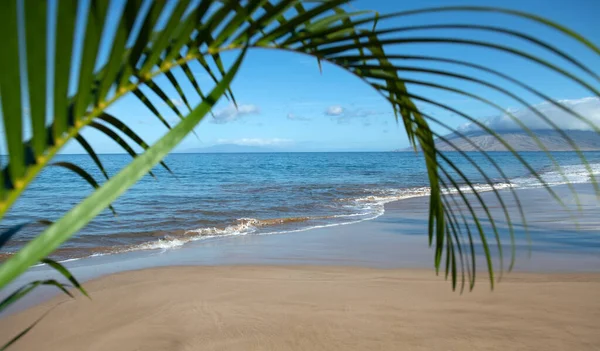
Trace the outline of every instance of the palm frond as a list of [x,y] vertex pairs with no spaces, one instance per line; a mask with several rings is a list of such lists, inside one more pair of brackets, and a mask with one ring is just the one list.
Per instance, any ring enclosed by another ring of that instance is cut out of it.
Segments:
[[[79,176],[83,179],[95,189],[99,188],[99,185],[92,175],[91,175],[86,171],[80,167],[70,162],[66,162],[62,161],[63,162],[58,162],[50,163],[49,166],[53,166],[60,167],[67,169],[73,172]],[[109,204],[109,208],[115,216],[116,214],[115,209]]]
[[0,346],[0,351],[3,351],[9,349],[13,344],[19,340],[28,333],[42,320],[50,313],[52,309],[50,309],[43,314],[26,328],[20,332],[10,340],[7,342],[1,347]]
[[[327,62],[345,70],[370,86],[389,102],[398,121],[402,122],[413,148],[422,150],[430,185],[429,243],[434,247],[434,263],[438,271],[444,268],[455,289],[460,275],[464,288],[466,274],[472,289],[475,278],[475,235],[485,252],[492,287],[494,274],[490,238],[502,251],[502,245],[494,217],[469,177],[448,157],[439,151],[436,142],[447,140],[429,125],[445,123],[420,110],[417,104],[429,104],[458,115],[494,137],[561,203],[560,199],[534,168],[499,135],[472,116],[432,98],[413,93],[412,86],[422,86],[458,94],[506,113],[498,104],[477,94],[435,80],[448,78],[473,83],[496,91],[523,105],[560,134],[571,145],[587,168],[598,194],[600,190],[585,157],[573,140],[547,116],[509,89],[490,80],[435,68],[423,67],[422,63],[443,62],[473,69],[502,78],[553,104],[600,134],[600,129],[588,118],[552,100],[538,89],[480,63],[408,53],[389,54],[391,46],[410,48],[410,44],[467,46],[506,53],[552,71],[597,96],[600,90],[595,84],[600,80],[596,71],[551,42],[520,30],[467,23],[436,24],[413,26],[390,24],[390,20],[441,13],[494,13],[535,22],[599,55],[600,51],[593,43],[569,29],[540,17],[511,10],[469,6],[431,8],[382,14],[366,11],[347,11],[344,7],[348,0],[318,2],[250,0],[242,3],[233,1],[178,1],[167,12],[164,1],[128,0],[116,21],[107,21],[108,2],[90,1],[84,33],[74,33],[78,7],[71,1],[59,1],[56,15],[56,40],[52,42],[33,34],[49,27],[47,7],[25,8],[24,37],[6,35],[0,55],[0,88],[8,161],[0,175],[0,219],[24,190],[70,139],[77,139],[107,180],[102,185],[92,178],[97,190],[52,225],[0,267],[0,288],[58,247],[151,169],[198,124],[222,95],[236,103],[230,84],[243,60],[246,50],[263,49],[293,52],[314,57],[319,64]],[[122,117],[106,113],[107,108],[126,95],[134,95],[167,129],[163,137],[149,146]],[[93,147],[80,133],[86,128],[95,128],[116,142],[134,158],[130,164],[110,178]],[[490,40],[470,39],[467,34],[472,32],[499,34],[522,40],[578,70],[576,74],[543,56]],[[6,0],[0,10],[0,32],[18,34],[17,0]],[[503,218],[508,224],[511,237],[511,269],[514,263],[513,221],[491,178],[467,155],[459,151],[492,188],[501,205]],[[32,138],[23,140],[24,118],[21,87],[27,85],[31,114]],[[115,35],[108,48],[108,60],[100,62],[100,43],[109,23],[116,25]],[[413,32],[447,29],[465,31],[465,37],[408,36]],[[73,56],[75,38],[83,38],[81,65],[74,65],[61,58]],[[212,90],[201,87],[196,71],[189,68],[192,63],[215,84]],[[547,152],[545,146],[515,115],[508,113],[509,117]],[[233,65],[226,67],[221,55],[234,50],[240,52]],[[46,49],[53,43],[55,66],[47,67]],[[181,120],[172,126],[162,110],[165,106]],[[51,72],[54,77],[54,90],[50,95],[44,90]],[[182,88],[188,82],[200,99],[199,103]],[[502,170],[484,150],[478,149],[507,180]],[[77,77],[75,93],[69,94],[70,76]],[[411,74],[424,74],[434,77],[434,81],[412,78]],[[139,156],[125,138],[129,138],[144,151]],[[88,172],[76,165],[69,167],[87,179]],[[479,219],[488,219],[492,227],[489,234]],[[176,106],[172,99],[181,99],[189,112]],[[515,192],[511,189],[523,221],[525,217]],[[404,65],[397,61],[413,60],[419,65]],[[44,115],[48,105],[53,105],[52,116]],[[25,42],[25,54],[19,50],[19,39]],[[504,269],[503,255],[500,251],[500,275]],[[560,169],[559,164],[548,151],[547,157]],[[476,231],[471,231],[470,222],[475,222]],[[474,208],[481,205],[483,215]]]
[[[382,48],[392,45],[438,43],[468,45],[506,52],[526,59],[535,64],[546,67],[576,83],[597,96],[599,90],[582,78],[542,58],[521,50],[491,42],[461,38],[411,37],[394,38],[389,36],[412,30],[447,29],[481,30],[514,36],[541,47],[571,63],[597,82],[599,77],[594,71],[563,51],[533,36],[516,31],[488,26],[475,26],[466,24],[401,27],[381,30],[367,29],[367,25],[373,25],[384,20],[410,15],[447,11],[477,11],[498,12],[523,17],[554,28],[598,53],[597,48],[576,33],[535,16],[500,9],[467,7],[453,7],[402,12],[386,15],[378,15],[348,22],[332,21],[323,28],[307,27],[294,30],[303,35],[288,35],[285,40],[286,33],[276,30],[255,41],[256,46],[273,49],[280,49],[318,56],[320,60],[332,63],[351,72],[372,86],[394,105],[401,115],[410,140],[419,143],[428,165],[431,186],[430,239],[436,238],[435,262],[436,268],[440,269],[442,248],[448,254],[447,267],[456,267],[454,256],[461,245],[455,234],[457,220],[451,219],[451,225],[445,225],[442,210],[441,191],[434,185],[445,178],[456,191],[468,208],[472,219],[476,222],[488,264],[489,275],[494,276],[486,233],[478,223],[478,215],[473,209],[468,198],[460,188],[462,183],[470,184],[468,179],[453,162],[434,150],[435,146],[430,135],[431,130],[425,120],[431,121],[430,116],[425,116],[413,105],[412,100],[431,103],[460,115],[496,138],[541,182],[560,204],[562,201],[527,161],[497,134],[475,119],[457,110],[433,100],[408,92],[404,86],[395,82],[426,85],[442,89],[450,89],[455,93],[461,93],[472,99],[487,103],[508,116],[536,142],[554,164],[576,198],[576,193],[558,163],[544,145],[519,119],[492,102],[474,94],[441,84],[405,78],[400,75],[407,71],[443,75],[474,82],[496,90],[512,98],[528,108],[562,136],[578,155],[587,169],[596,190],[600,194],[596,180],[585,156],[579,149],[576,142],[540,111],[509,90],[485,80],[454,73],[420,67],[400,66],[390,61],[407,58],[399,55],[388,55]],[[598,128],[589,118],[576,113],[533,88],[503,73],[487,69],[488,73],[493,73],[513,82],[548,101],[586,124],[598,133]],[[514,266],[514,235],[511,221],[505,206],[501,204],[511,235],[512,258],[509,270]],[[439,158],[458,172],[460,176],[457,180],[441,166]],[[502,247],[490,213],[484,206],[484,211],[489,218],[498,248]],[[484,68],[481,64],[453,61],[476,68]],[[444,240],[453,238],[455,242],[443,246]],[[517,202],[524,224],[525,217],[519,202]],[[423,56],[409,55],[413,60],[420,60]],[[483,200],[476,196],[479,203],[485,206]],[[435,135],[437,140],[444,140],[443,136]],[[500,257],[500,271],[502,271],[502,257]],[[436,170],[440,171],[445,177],[440,177]],[[379,36],[386,36],[385,39],[375,39]],[[443,188],[447,188],[447,184],[441,184]],[[483,176],[489,183],[489,177]],[[474,194],[478,193],[471,187]]]
[[80,134],[75,137],[75,138],[78,142],[83,148],[90,156],[94,162],[98,167],[102,173],[106,180],[110,178],[103,164],[98,156],[95,151],[86,139]]
[[41,262],[49,266],[58,272],[62,275],[76,288],[86,297],[91,298],[87,292],[83,287],[68,269],[67,269],[60,263],[48,258],[46,258],[41,260]]
[[0,233],[0,248],[2,248],[12,237],[20,232],[24,228],[31,225],[38,224],[45,225],[49,225],[53,222],[46,220],[36,220],[34,221],[29,221],[20,223],[12,226],[6,229]]
[[[28,283],[18,289],[10,295],[0,302],[0,311],[4,310],[40,286],[54,286],[65,294],[72,298],[75,298],[68,290],[69,286],[61,283],[56,280],[50,279],[48,280],[39,280]],[[58,305],[55,305],[43,314],[26,328],[20,332],[10,340],[0,347],[2,351],[7,349],[17,341],[28,333]],[[59,264],[55,267],[62,267],[65,277],[71,274]],[[87,296],[87,294],[83,288],[79,286],[80,291]],[[71,279],[76,282],[74,278]]]
[[60,290],[64,293],[70,297],[74,297],[68,290],[69,286],[61,283],[56,280],[52,279],[46,280],[39,280],[28,283],[18,289],[10,295],[0,302],[0,312],[3,311],[11,305],[25,296],[35,289],[40,286],[53,286]]
[[178,144],[202,119],[227,89],[240,65],[246,51],[243,51],[225,76],[201,104],[197,107],[181,122],[167,133],[144,153],[133,160],[130,164],[109,180],[95,192],[75,207],[32,241],[22,250],[13,256],[2,265],[2,272],[8,273],[8,281],[25,271],[32,263],[32,255],[23,254],[23,250],[31,250],[37,254],[41,251],[46,252],[45,257],[58,247],[59,245],[84,226],[128,188],[134,184],[166,156],[168,152]]

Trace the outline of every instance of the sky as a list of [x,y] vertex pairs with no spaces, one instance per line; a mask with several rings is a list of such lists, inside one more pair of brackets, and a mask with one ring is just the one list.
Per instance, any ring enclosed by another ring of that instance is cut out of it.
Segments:
[[[402,123],[396,123],[390,104],[371,87],[347,71],[326,62],[322,63],[322,73],[314,57],[295,53],[256,49],[249,52],[232,85],[238,105],[237,109],[227,100],[221,99],[208,117],[174,151],[183,152],[223,144],[258,146],[284,151],[388,151],[409,146]],[[528,125],[538,128],[545,127],[522,103],[543,107],[566,129],[587,129],[573,119],[555,112],[544,100],[499,77],[451,64],[406,60],[399,65],[443,70],[482,79],[515,93],[513,97],[473,82],[423,73],[401,72],[402,77],[445,85],[479,95],[493,103],[487,104],[464,95],[414,84],[407,84],[410,92],[442,103],[484,122],[495,129],[510,128],[504,109],[524,118]],[[571,105],[583,103],[578,110],[600,123],[600,104],[592,92],[548,69],[503,52],[456,44],[404,44],[388,47],[387,53],[434,56],[465,60],[508,74],[539,89],[548,97]],[[474,24],[498,26],[531,34],[560,48],[600,74],[600,55],[547,27],[525,20],[499,14],[446,12],[437,14],[408,16],[381,22],[379,28],[432,24]],[[533,13],[560,23],[578,32],[600,47],[600,28],[596,18],[600,10],[600,1],[586,0],[561,1],[555,0],[535,0],[519,1],[507,0],[500,6]],[[565,60],[523,40],[495,33],[454,29],[439,29],[424,31],[409,31],[397,35],[404,37],[457,37],[491,41],[503,45],[512,45],[568,70],[598,89],[599,82]],[[155,141],[167,131],[151,112],[132,96],[127,96],[111,106],[108,111],[130,125],[150,144]],[[414,2],[383,0],[358,0],[349,10],[374,10],[383,13],[427,7],[470,4],[498,6],[496,2],[439,0]],[[453,128],[473,128],[472,124],[455,113],[418,100],[418,108]],[[84,134],[100,153],[122,153],[119,146],[94,130],[85,130]],[[197,66],[191,65],[200,85],[208,90],[213,86],[210,78]],[[165,104],[155,103],[170,122],[177,122],[177,117]],[[175,104],[183,111],[188,111],[173,89],[166,89]],[[62,153],[83,153],[81,147],[76,143],[69,143]],[[191,84],[182,84],[185,94],[195,96]],[[433,123],[434,130],[442,134],[448,133],[448,129]],[[225,63],[231,63],[235,57],[235,52],[223,56]]]

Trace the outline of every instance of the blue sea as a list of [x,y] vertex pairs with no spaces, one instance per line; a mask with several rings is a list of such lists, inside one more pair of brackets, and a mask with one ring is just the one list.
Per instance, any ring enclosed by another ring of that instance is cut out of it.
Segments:
[[[216,154],[172,154],[165,160],[174,175],[159,167],[154,169],[155,178],[146,176],[114,203],[117,216],[106,210],[56,252],[53,257],[63,260],[131,251],[176,248],[192,241],[209,240],[225,236],[281,234],[370,220],[382,215],[385,203],[427,195],[429,191],[427,173],[422,155],[409,152],[382,152],[378,153],[258,153]],[[2,221],[1,229],[40,219],[56,220],[92,191],[91,186],[72,172],[58,167],[48,167],[31,185]],[[456,153],[445,154],[470,181],[479,192],[493,189],[476,167],[485,172],[493,186],[499,189],[510,187],[521,188],[541,187],[541,182],[510,153],[496,152],[490,154],[504,172],[504,178],[482,154],[470,153],[474,164]],[[590,182],[590,174],[577,155],[570,152],[553,153],[553,157],[562,166],[563,172],[559,173],[545,154],[533,152],[520,154],[549,185]],[[15,251],[44,228],[40,225],[30,225],[20,232],[0,252],[3,258]],[[109,174],[115,174],[131,160],[128,154],[99,155]],[[103,178],[88,155],[61,155],[58,159],[75,163],[87,170],[100,182]],[[586,157],[594,175],[600,179],[600,152],[586,152]],[[470,188],[459,177],[457,181],[467,192]],[[445,165],[451,175],[458,176],[457,171]]]

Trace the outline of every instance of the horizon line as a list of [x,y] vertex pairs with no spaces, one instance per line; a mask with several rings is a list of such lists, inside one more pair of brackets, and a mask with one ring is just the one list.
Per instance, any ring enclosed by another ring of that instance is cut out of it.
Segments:
[[[191,155],[206,154],[268,154],[291,153],[408,153],[419,154],[423,151],[420,150],[416,151],[411,149],[409,150],[400,150],[378,151],[254,151],[242,152],[244,151],[236,152],[172,152],[167,155],[176,154],[187,154]],[[521,153],[537,153],[539,152],[544,153],[547,151],[539,150],[514,150]],[[127,153],[95,153],[98,155],[130,155]],[[90,156],[86,153],[66,153],[64,154],[59,154],[56,156],[67,155],[78,155]],[[484,152],[489,153],[504,153],[512,151],[490,150]],[[549,152],[570,152],[572,153],[577,151],[571,150],[549,150]],[[579,150],[582,152],[600,152],[600,150]],[[454,150],[447,150],[443,153],[456,153],[461,152]],[[465,153],[480,153],[480,151],[462,151]],[[0,156],[10,156],[7,154],[0,154]]]

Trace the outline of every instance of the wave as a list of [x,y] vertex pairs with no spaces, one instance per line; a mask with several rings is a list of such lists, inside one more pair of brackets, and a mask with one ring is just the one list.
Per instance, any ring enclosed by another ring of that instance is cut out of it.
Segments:
[[[240,218],[227,225],[205,227],[168,233],[162,232],[145,233],[142,237],[146,240],[160,235],[160,238],[128,245],[118,245],[107,247],[95,247],[91,253],[90,248],[82,249],[73,248],[59,249],[56,253],[58,257],[64,259],[60,262],[76,260],[82,257],[90,257],[144,250],[167,250],[179,248],[191,242],[233,236],[239,236],[252,234],[261,235],[281,234],[306,231],[321,228],[352,224],[377,218],[385,213],[385,204],[396,201],[419,197],[429,196],[431,188],[422,186],[406,188],[367,188],[339,191],[339,195],[344,194],[349,197],[338,199],[326,206],[332,210],[340,213],[323,216],[298,216],[275,218]],[[580,165],[568,165],[562,167],[562,172],[552,168],[543,169],[538,175],[549,185],[554,186],[569,183],[589,183],[592,175],[600,179],[600,163],[595,163],[588,166]],[[537,177],[531,175],[512,178],[509,182],[499,182],[491,184],[480,183],[476,184],[459,186],[460,191],[464,193],[498,191],[513,188],[536,188],[544,186]],[[11,253],[0,253],[0,262],[9,257]],[[123,237],[127,240],[133,239],[132,234],[123,233]],[[445,190],[445,193],[459,193],[458,189]],[[114,238],[119,238],[119,234],[115,234]]]
[[221,237],[244,235],[255,233],[259,228],[277,226],[295,223],[301,223],[309,221],[322,220],[333,218],[339,216],[316,216],[312,217],[306,216],[300,217],[290,217],[266,219],[244,218],[237,219],[235,224],[223,227],[214,227],[200,228],[186,231],[181,235],[167,235],[157,240],[131,246],[120,250],[119,252],[128,252],[142,250],[170,249],[177,248],[194,241],[203,240]]
[[[264,219],[244,218],[237,219],[235,224],[219,228],[215,227],[201,228],[185,231],[184,236],[180,237],[167,236],[156,241],[148,242],[131,248],[127,251],[177,248],[193,241],[221,237],[245,235],[251,234],[264,235],[282,234],[305,231],[314,229],[352,224],[375,219],[379,217],[385,213],[385,204],[410,198],[428,196],[430,192],[429,187],[414,187],[416,188],[393,189],[364,189],[365,192],[371,192],[376,194],[360,197],[342,199],[338,201],[349,203],[345,206],[358,211],[354,213],[323,216],[305,216]],[[473,185],[474,190],[480,192],[505,189],[513,185],[505,183],[498,183],[493,185],[483,184]],[[470,186],[461,187],[462,192],[473,192]],[[260,230],[274,227],[283,227],[278,230],[272,231]],[[305,226],[289,228],[291,224],[301,225],[306,224]]]
[[[561,166],[561,170],[554,168],[550,168],[543,170],[539,173],[540,178],[549,186],[563,185],[568,183],[575,184],[588,183],[592,181],[592,176],[597,183],[600,179],[600,163],[593,163],[586,165],[569,165]],[[536,177],[532,175],[522,177],[518,177],[510,180],[512,183],[521,188],[543,187],[543,183]]]

